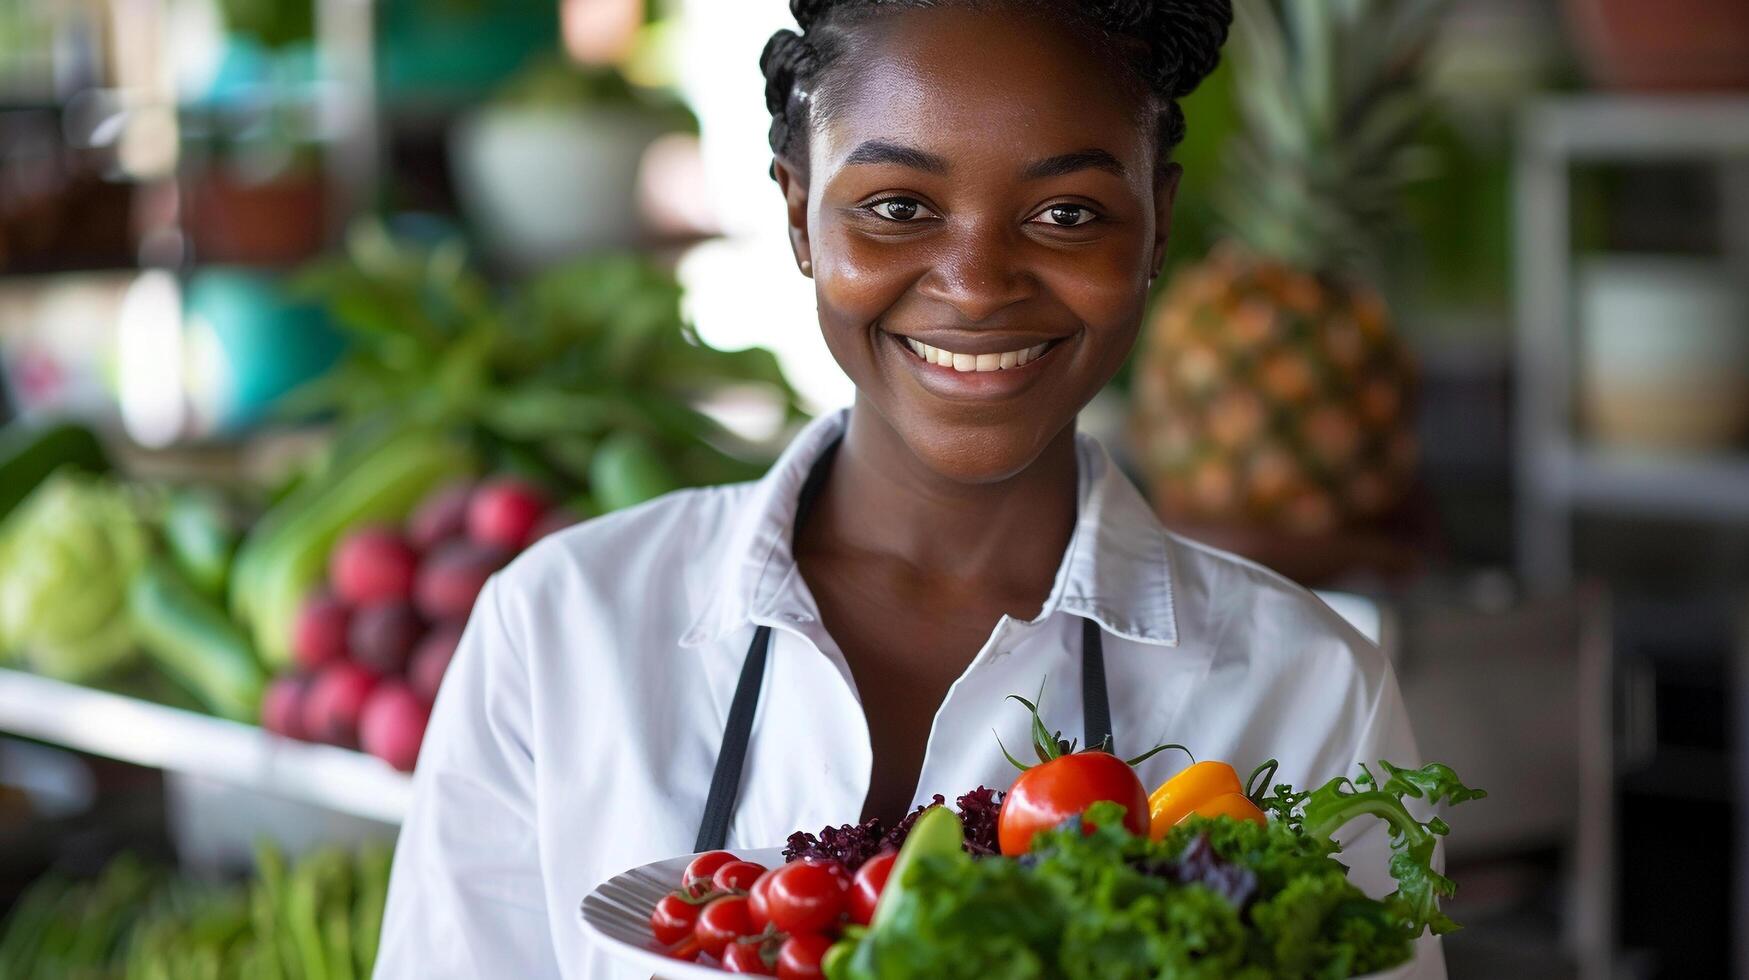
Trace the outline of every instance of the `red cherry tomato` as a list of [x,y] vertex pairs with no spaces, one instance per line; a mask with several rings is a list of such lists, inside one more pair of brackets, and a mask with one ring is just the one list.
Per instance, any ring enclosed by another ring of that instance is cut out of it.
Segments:
[[759,942],[731,942],[726,946],[722,955],[723,968],[730,973],[772,975],[775,969],[764,960],[761,948],[763,944]]
[[1066,755],[1034,766],[1020,775],[1010,789],[998,815],[998,837],[1002,854],[1012,857],[1027,853],[1034,835],[1082,813],[1095,802],[1113,801],[1126,807],[1124,826],[1132,833],[1145,837],[1149,833],[1150,812],[1147,792],[1132,768],[1120,758],[1105,752],[1088,751]]
[[825,863],[795,861],[775,870],[769,885],[766,900],[770,923],[780,931],[793,934],[825,932],[844,911],[848,881],[841,868],[837,870]]
[[670,893],[658,902],[651,916],[652,933],[658,942],[664,945],[675,944],[692,934],[700,911],[700,906],[688,902],[678,893]]
[[702,886],[700,879],[708,882],[719,868],[725,865],[740,860],[728,851],[712,851],[698,855],[693,859],[683,871],[680,888],[689,892]]
[[713,875],[711,880],[714,887],[723,891],[749,892],[754,883],[768,870],[763,866],[753,862],[733,861],[718,868]]
[[821,963],[824,956],[834,943],[832,939],[819,934],[796,934],[785,941],[779,953],[776,975],[782,980],[815,980],[822,977]]
[[750,917],[755,928],[763,930],[770,921],[769,910],[769,889],[771,881],[776,873],[776,868],[763,873],[750,888],[748,892]]
[[886,884],[897,856],[897,851],[887,851],[865,862],[855,875],[848,896],[847,905],[850,921],[860,925],[867,925],[871,922],[878,899]]
[[805,863],[824,867],[843,880],[847,888],[853,876],[846,866],[839,861],[812,857],[801,859]]
[[714,956],[721,956],[726,946],[741,937],[756,934],[749,917],[747,899],[743,896],[724,896],[716,899],[707,904],[699,915],[695,927],[695,936],[704,951]]

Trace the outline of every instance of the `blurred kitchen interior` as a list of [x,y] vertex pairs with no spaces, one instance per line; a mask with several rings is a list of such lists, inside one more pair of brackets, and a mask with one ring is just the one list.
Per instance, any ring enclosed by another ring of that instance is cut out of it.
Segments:
[[[313,613],[238,607],[235,583],[301,542],[267,541],[269,516],[344,476],[389,419],[412,415],[459,438],[476,467],[533,485],[554,527],[682,485],[750,477],[802,415],[845,404],[851,389],[820,343],[808,282],[794,272],[769,163],[758,51],[789,13],[773,0],[0,0],[0,556],[0,913],[0,975],[85,976],[143,922],[192,915],[166,889],[223,910],[274,860],[355,876],[351,903],[366,910],[383,857],[329,849],[392,841],[426,694],[441,676],[446,618],[426,589],[373,639],[402,699],[323,732],[299,697],[346,698],[292,622]],[[1452,814],[1452,977],[1702,977],[1749,973],[1749,717],[1749,216],[1749,5],[1739,0],[1463,0],[1445,5],[1422,48],[1389,32],[1411,3],[1317,3],[1339,71],[1317,116],[1296,73],[1273,85],[1237,51],[1193,98],[1171,259],[1130,368],[1084,415],[1180,531],[1259,559],[1322,593],[1393,656],[1425,751],[1491,795]],[[176,673],[180,636],[129,632],[160,540],[208,610],[201,635],[256,656],[254,687]],[[340,520],[284,588],[315,587],[347,528],[403,517],[441,494],[433,491]],[[1319,231],[1312,246],[1258,225],[1259,207]],[[506,558],[475,551],[453,558],[460,574]]]

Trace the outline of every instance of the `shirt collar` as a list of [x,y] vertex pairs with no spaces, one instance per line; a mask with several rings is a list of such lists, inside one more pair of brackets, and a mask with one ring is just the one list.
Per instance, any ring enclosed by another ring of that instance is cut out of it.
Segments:
[[[1176,647],[1178,638],[1167,534],[1150,507],[1096,439],[1082,432],[1077,435],[1079,516],[1050,594],[1033,623],[1041,623],[1057,611],[1097,621],[1106,632],[1141,643]],[[680,642],[687,647],[720,641],[754,623],[808,622],[812,608],[803,609],[797,592],[806,592],[792,554],[792,531],[801,487],[819,454],[846,430],[849,409],[841,409],[811,421],[791,442],[764,478],[753,483],[735,518],[721,562],[704,591],[709,598]]]

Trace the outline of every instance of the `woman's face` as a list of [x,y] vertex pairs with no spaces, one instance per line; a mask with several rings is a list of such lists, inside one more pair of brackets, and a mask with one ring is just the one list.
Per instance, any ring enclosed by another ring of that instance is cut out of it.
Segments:
[[1135,340],[1150,277],[1162,260],[1177,169],[1157,167],[1152,128],[1114,69],[1063,26],[1039,17],[937,7],[884,17],[858,29],[852,62],[839,65],[839,111],[814,126],[805,176],[778,162],[797,257],[811,262],[825,342],[860,393],[926,466],[957,481],[977,483],[1006,479],[1028,466],[1117,371]]

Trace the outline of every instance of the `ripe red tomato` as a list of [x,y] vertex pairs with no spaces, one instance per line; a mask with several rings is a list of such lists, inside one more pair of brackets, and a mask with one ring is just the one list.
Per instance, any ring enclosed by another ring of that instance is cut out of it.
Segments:
[[775,871],[768,886],[766,901],[770,923],[780,931],[793,934],[824,932],[844,911],[848,881],[840,865],[794,860]]
[[824,957],[835,941],[820,934],[796,934],[785,941],[779,953],[776,975],[782,980],[816,980],[822,976],[821,964]]
[[693,859],[683,871],[680,888],[690,892],[702,885],[700,879],[708,882],[717,870],[726,864],[740,860],[728,851],[711,851],[699,855]]
[[762,954],[762,942],[731,942],[725,948],[722,955],[723,968],[730,973],[765,975],[770,976],[775,972],[772,966],[766,962]]
[[721,956],[725,947],[740,937],[757,934],[748,915],[748,904],[745,896],[722,896],[708,903],[699,915],[695,927],[695,937],[704,951],[714,956]]
[[744,861],[733,861],[718,868],[713,875],[711,880],[714,887],[723,891],[747,892],[758,879],[768,869],[756,863]]
[[884,888],[897,855],[897,851],[887,851],[865,862],[857,872],[853,880],[848,897],[847,904],[850,920],[856,924],[867,925],[871,922],[878,899]]
[[754,882],[748,892],[750,917],[755,928],[763,930],[770,921],[769,908],[769,890],[771,881],[777,871],[775,869],[766,871]]
[[658,942],[664,945],[672,945],[692,934],[700,911],[700,906],[688,902],[677,893],[670,893],[658,902],[651,916],[652,933]]
[[1093,803],[1110,800],[1126,807],[1124,826],[1133,833],[1144,836],[1148,834],[1150,815],[1147,792],[1128,762],[1106,752],[1090,751],[1065,755],[1034,766],[1021,774],[1011,787],[998,815],[998,836],[1002,854],[1012,857],[1025,854],[1036,832],[1052,828],[1068,818],[1082,814]]

